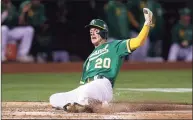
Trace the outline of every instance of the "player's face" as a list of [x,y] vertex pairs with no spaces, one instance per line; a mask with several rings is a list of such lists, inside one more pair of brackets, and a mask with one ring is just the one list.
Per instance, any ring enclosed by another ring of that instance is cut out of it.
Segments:
[[94,46],[98,45],[101,40],[101,37],[98,33],[101,31],[99,29],[95,28],[91,28],[90,31],[90,35],[92,44],[96,45]]

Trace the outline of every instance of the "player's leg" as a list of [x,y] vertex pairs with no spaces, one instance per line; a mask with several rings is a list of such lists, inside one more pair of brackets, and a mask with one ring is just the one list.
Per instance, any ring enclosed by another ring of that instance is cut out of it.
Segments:
[[19,40],[21,41],[19,46],[18,47],[18,51],[17,60],[21,61],[22,62],[33,62],[33,59],[29,56],[28,55],[29,51],[31,47],[31,45],[33,38],[34,34],[34,30],[33,27],[29,26],[23,26],[19,27],[16,27],[11,30],[9,34],[9,35],[11,39],[12,40],[14,41]]
[[185,60],[185,61],[190,62],[192,62],[192,54],[193,54],[192,50],[192,46],[190,46],[187,50],[187,54]]
[[179,55],[180,46],[177,44],[172,44],[170,48],[168,57],[168,61],[173,62],[177,61],[177,59]]
[[[112,100],[113,96],[113,92],[111,84],[109,80],[105,78],[101,79],[97,79],[89,83],[88,83],[81,88],[80,88],[78,92],[79,92],[78,100],[77,104],[78,103],[82,105],[87,105],[90,104],[88,103],[93,101],[91,100],[97,100],[103,102],[110,102]],[[90,99],[91,101],[89,101]]]
[[69,104],[67,103],[72,103],[77,102],[78,96],[77,98],[78,92],[77,92],[78,90],[81,86],[71,91],[66,92],[56,93],[50,96],[49,101],[51,106],[57,108],[63,109],[64,105]]
[[103,102],[105,103],[111,101],[113,97],[113,94],[111,84],[109,80],[105,78],[103,79],[98,79],[84,85],[82,85],[77,88],[73,90],[68,92],[58,93],[51,95],[49,99],[50,103],[52,106],[53,107],[62,109],[64,106],[70,103],[71,104],[77,103],[84,107],[84,105],[89,105],[89,103],[95,101],[95,100],[101,102],[101,103]]
[[104,78],[102,79],[97,79],[80,87],[77,90],[77,94],[78,99],[72,104],[68,104],[63,107],[65,108],[64,110],[68,112],[93,112],[95,108],[97,110],[98,108],[107,106],[108,102],[110,102],[112,100],[113,96],[113,92],[110,81],[108,79]]
[[2,43],[1,41],[2,45],[2,61],[5,61],[6,59],[5,55],[6,51],[6,48],[8,40],[8,36],[9,28],[7,26],[3,25],[1,28],[2,34]]

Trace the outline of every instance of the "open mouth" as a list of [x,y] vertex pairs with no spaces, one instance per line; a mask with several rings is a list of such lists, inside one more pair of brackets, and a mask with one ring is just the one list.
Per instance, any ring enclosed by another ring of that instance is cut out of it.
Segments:
[[91,37],[92,39],[96,39],[96,37]]

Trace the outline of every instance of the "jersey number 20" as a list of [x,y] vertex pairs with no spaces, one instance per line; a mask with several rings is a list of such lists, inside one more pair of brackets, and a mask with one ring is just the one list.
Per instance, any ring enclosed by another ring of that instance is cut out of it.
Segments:
[[106,58],[102,59],[103,58],[98,58],[96,61],[95,68],[110,68],[111,60],[110,58]]

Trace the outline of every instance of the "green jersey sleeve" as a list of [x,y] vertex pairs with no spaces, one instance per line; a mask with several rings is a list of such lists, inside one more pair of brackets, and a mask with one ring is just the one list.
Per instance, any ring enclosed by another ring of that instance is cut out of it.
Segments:
[[115,41],[115,45],[116,53],[121,57],[125,56],[131,53],[132,52],[129,45],[130,39],[128,40],[119,40]]

